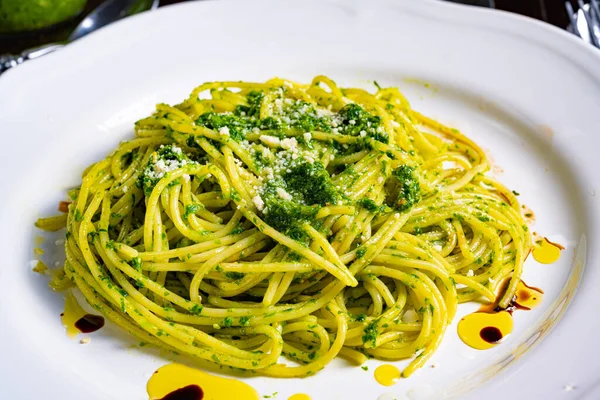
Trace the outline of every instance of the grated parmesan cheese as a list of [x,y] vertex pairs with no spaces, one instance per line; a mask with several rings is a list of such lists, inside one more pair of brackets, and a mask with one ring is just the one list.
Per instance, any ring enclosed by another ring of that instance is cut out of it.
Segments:
[[292,196],[286,191],[283,188],[279,187],[276,190],[278,196],[284,200],[288,200],[288,201],[292,200]]
[[296,138],[285,138],[287,139],[283,139],[280,143],[282,148],[288,150],[297,148],[297,143],[298,145]]
[[259,140],[268,146],[273,147],[278,147],[280,144],[280,139],[276,137],[268,135],[260,135]]
[[258,195],[257,195],[253,197],[252,200],[254,204],[259,211],[262,211],[264,208],[264,202],[260,196]]

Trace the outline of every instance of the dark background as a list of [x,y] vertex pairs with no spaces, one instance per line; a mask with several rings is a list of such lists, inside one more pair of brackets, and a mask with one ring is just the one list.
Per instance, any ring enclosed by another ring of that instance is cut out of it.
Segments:
[[[565,29],[569,22],[564,6],[565,0],[448,0],[453,2],[494,8],[517,13],[544,21]],[[0,36],[0,54],[7,53],[17,53],[25,49],[41,45],[47,43],[60,41],[66,39],[69,34],[82,18],[85,15],[103,1],[101,0],[88,0],[86,8],[81,17],[65,22],[54,28],[39,32],[7,36]],[[160,0],[161,6],[182,2],[183,0]],[[577,0],[570,0],[575,7]]]

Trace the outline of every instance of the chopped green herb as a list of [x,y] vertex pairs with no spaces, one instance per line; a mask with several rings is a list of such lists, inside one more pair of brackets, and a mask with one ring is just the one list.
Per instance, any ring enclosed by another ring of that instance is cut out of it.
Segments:
[[186,205],[185,210],[183,216],[184,219],[187,219],[189,216],[194,214],[199,211],[203,208],[202,205],[193,203],[195,204],[192,204]]
[[203,307],[197,304],[194,304],[189,310],[192,314],[196,315],[200,315],[202,312]]
[[358,259],[362,258],[365,254],[367,250],[363,247],[360,247],[356,249],[356,255]]
[[233,272],[229,271],[225,273],[225,276],[230,279],[237,280],[239,280],[245,277],[245,274],[243,273],[237,272]]
[[374,320],[365,327],[364,331],[364,335],[362,336],[362,340],[364,344],[370,344],[371,347],[374,348],[376,347],[376,343],[378,335],[379,335],[378,326],[378,321]]
[[362,313],[363,314],[359,314],[354,317],[354,320],[358,322],[365,322],[367,317],[366,314]]
[[399,211],[407,211],[420,201],[421,197],[421,192],[418,180],[414,168],[407,165],[402,165],[394,170],[391,177],[388,180],[386,184],[388,187],[389,193],[387,200],[389,205]]
[[383,206],[378,206],[373,200],[366,198],[362,198],[356,202],[357,205],[371,212],[376,213],[381,212],[383,211],[385,207]]
[[140,272],[141,272],[142,266],[143,263],[141,258],[139,257],[133,257],[130,262],[130,265],[134,268]]

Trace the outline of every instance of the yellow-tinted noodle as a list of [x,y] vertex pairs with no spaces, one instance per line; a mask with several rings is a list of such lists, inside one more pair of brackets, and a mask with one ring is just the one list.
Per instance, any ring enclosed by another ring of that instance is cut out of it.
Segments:
[[[306,85],[275,78],[265,83],[213,82],[198,87],[187,100],[177,106],[158,104],[156,114],[135,123],[136,138],[120,144],[113,154],[85,170],[81,186],[68,194],[73,198],[68,215],[38,220],[37,227],[54,231],[67,224],[65,275],[75,283],[92,306],[144,342],[224,365],[280,377],[313,375],[338,355],[360,364],[369,356],[387,360],[413,359],[402,375],[407,376],[423,365],[438,346],[459,302],[481,299],[492,301],[502,279],[512,279],[499,305],[506,306],[513,297],[531,241],[515,194],[485,174],[490,166],[481,148],[460,133],[414,111],[396,88],[377,89],[375,95],[359,89],[343,89],[322,75]],[[335,201],[310,202],[308,192],[316,188],[316,196],[331,188]],[[287,181],[298,164],[309,169],[300,184]],[[305,216],[276,207],[278,201],[312,210]],[[325,188],[312,181],[317,172],[324,176]],[[296,365],[276,364],[283,355]],[[412,189],[400,171],[411,172]],[[281,217],[290,217],[293,225],[280,225]]]

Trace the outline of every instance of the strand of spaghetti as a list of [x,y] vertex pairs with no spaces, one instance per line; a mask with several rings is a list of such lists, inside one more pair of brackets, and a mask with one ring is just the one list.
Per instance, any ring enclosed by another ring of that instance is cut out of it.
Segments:
[[221,262],[242,250],[247,248],[258,242],[266,236],[261,232],[256,232],[250,236],[236,243],[209,260],[208,260],[197,269],[191,282],[190,289],[190,300],[197,303],[201,302],[199,291],[200,291],[200,285],[205,274]]
[[334,341],[327,353],[320,357],[316,360],[306,365],[297,367],[288,367],[284,365],[283,366],[278,364],[267,368],[263,371],[266,375],[289,378],[305,376],[316,373],[323,368],[337,355],[343,346],[344,340],[348,325],[346,317],[341,313],[336,313],[341,310],[339,308],[333,301],[327,305],[337,321],[337,329]]
[[252,211],[243,205],[242,204],[241,210],[245,217],[254,223],[258,228],[262,232],[275,240],[279,243],[289,248],[302,256],[311,262],[326,270],[331,274],[337,277],[342,282],[348,286],[356,286],[358,283],[352,274],[345,268],[341,266],[337,266],[313,252],[300,245],[294,240],[280,233],[276,230],[268,225],[263,221]]

